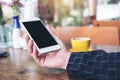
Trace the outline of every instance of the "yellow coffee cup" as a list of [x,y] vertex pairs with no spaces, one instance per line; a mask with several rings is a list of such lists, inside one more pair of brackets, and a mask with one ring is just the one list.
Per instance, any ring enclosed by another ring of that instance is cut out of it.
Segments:
[[77,52],[84,52],[89,50],[90,44],[91,39],[87,37],[80,37],[76,38],[72,38],[71,41],[72,51]]

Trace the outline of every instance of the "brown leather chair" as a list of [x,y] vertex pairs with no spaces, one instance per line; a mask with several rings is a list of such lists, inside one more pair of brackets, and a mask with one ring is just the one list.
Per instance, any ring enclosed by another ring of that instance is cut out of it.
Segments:
[[117,45],[118,47],[119,43],[119,39],[118,28],[116,27],[57,27],[55,30],[55,34],[65,43],[70,43],[71,39],[71,38],[78,37],[90,37],[91,39],[91,44],[98,44],[113,45]]
[[101,21],[93,20],[92,22],[94,26],[114,26],[120,28],[120,20],[115,20],[105,21]]
[[[119,30],[119,36],[120,38],[120,20],[115,20],[105,21],[101,21],[93,20],[92,22],[93,26],[101,27],[102,26],[107,27],[114,26],[112,27],[117,27]],[[120,39],[119,39],[119,40],[120,40]]]

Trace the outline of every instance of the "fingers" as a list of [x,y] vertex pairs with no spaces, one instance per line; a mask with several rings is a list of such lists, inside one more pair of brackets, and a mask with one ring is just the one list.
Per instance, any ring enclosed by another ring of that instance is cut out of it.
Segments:
[[43,66],[44,62],[45,58],[44,60],[45,56],[45,55],[38,53],[37,49],[34,45],[33,47],[33,53],[31,55],[33,58],[39,65]]
[[40,56],[38,56],[38,52],[35,46],[33,46],[33,51],[32,55],[34,59],[36,59]]
[[38,51],[37,49],[33,43],[33,41],[28,37],[30,36],[26,35],[26,42],[28,46],[28,53],[32,58],[33,56],[33,58],[39,65],[39,60],[40,62],[39,58],[40,54],[39,56]]
[[29,40],[30,39],[28,35],[26,35],[26,42],[28,46]]
[[33,44],[32,40],[29,39],[28,44],[28,53],[30,56],[33,52]]
[[28,45],[28,54],[33,57],[33,58],[36,62],[37,60],[39,56],[38,57],[38,53],[37,49],[33,43],[33,41],[28,38],[27,37]]

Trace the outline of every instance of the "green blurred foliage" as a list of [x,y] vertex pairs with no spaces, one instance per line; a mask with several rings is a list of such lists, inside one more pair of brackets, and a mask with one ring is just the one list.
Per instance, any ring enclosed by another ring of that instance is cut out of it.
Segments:
[[3,21],[3,17],[2,6],[0,4],[0,25],[1,25]]

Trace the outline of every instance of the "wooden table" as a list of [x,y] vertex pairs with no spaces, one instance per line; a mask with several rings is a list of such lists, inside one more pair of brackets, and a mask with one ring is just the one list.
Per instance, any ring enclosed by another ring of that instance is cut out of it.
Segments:
[[[65,70],[56,69],[46,68],[38,66],[30,56],[28,56],[27,51],[28,50],[16,49],[11,48],[7,49],[4,50],[7,50],[9,52],[9,56],[2,58],[0,58],[0,80],[70,80],[68,79],[72,80],[74,79],[70,79],[67,74]],[[103,49],[108,52],[115,52],[120,51],[120,45],[119,47],[117,46],[98,45],[93,45],[90,47],[97,49]]]

